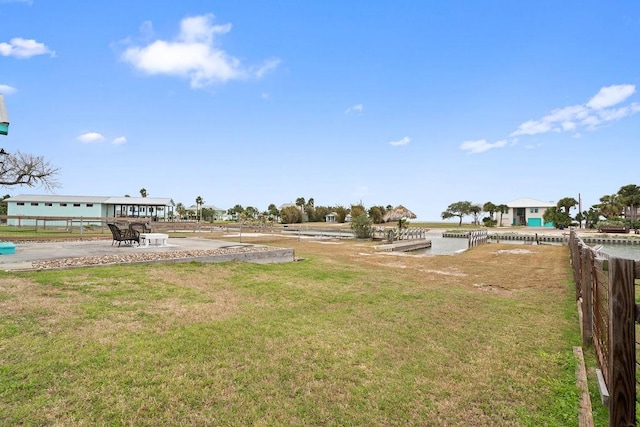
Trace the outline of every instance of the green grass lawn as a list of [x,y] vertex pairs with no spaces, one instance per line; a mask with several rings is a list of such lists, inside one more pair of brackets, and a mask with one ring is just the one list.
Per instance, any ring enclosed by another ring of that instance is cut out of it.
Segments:
[[580,340],[568,269],[567,248],[547,246],[531,247],[531,254],[496,255],[495,248],[513,248],[509,245],[487,245],[456,257],[425,258],[356,256],[367,248],[340,249],[293,242],[302,262],[275,265],[186,263],[107,267],[26,273],[0,273],[0,425],[53,425],[495,425],[556,426],[577,425],[577,397],[572,349]]

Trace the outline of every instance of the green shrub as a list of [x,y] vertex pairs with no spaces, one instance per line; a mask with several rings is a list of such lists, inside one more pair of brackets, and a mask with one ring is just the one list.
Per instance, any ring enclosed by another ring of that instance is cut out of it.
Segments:
[[372,221],[364,214],[362,214],[352,219],[350,227],[354,231],[357,238],[372,238]]

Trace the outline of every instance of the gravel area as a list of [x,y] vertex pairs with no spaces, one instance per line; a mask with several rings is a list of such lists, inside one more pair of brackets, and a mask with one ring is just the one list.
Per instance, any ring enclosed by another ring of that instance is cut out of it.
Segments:
[[97,256],[76,257],[68,258],[57,258],[33,261],[32,266],[36,269],[55,269],[88,266],[118,264],[153,262],[167,260],[185,259],[189,258],[195,261],[200,258],[222,255],[262,252],[273,250],[273,248],[252,246],[248,247],[223,248],[208,250],[191,250],[164,252],[131,252],[119,254],[109,254]]

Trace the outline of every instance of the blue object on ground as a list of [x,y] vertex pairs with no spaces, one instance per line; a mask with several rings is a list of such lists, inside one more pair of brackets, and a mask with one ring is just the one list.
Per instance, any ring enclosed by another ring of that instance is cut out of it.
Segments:
[[15,244],[11,242],[0,242],[0,255],[3,254],[15,254]]

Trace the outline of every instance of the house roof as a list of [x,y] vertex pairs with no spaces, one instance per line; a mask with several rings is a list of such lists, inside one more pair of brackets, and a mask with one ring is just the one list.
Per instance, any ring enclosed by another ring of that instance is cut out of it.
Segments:
[[530,198],[522,197],[524,198],[519,198],[506,204],[510,208],[520,208],[541,207],[546,208],[551,207],[555,207],[557,203],[551,202],[546,202]]
[[8,198],[6,201],[13,202],[52,202],[75,203],[96,203],[120,205],[135,205],[158,206],[173,206],[175,202],[170,198],[117,197],[101,196],[84,196],[62,195],[55,195],[49,194],[47,195],[19,195]]

